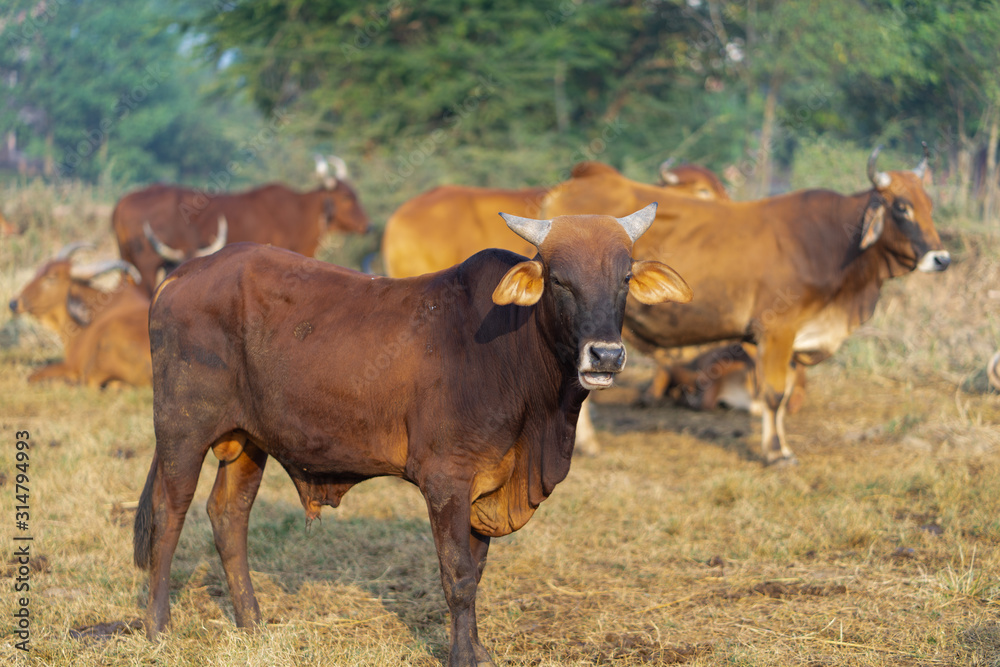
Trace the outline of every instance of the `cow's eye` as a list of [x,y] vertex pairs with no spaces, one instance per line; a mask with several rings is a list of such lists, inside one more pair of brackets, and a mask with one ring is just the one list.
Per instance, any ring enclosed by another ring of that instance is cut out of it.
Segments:
[[632,277],[632,273],[630,272],[625,275],[623,282],[628,283],[631,281]]
[[900,213],[906,213],[907,207],[905,203],[898,201],[894,203],[895,210]]

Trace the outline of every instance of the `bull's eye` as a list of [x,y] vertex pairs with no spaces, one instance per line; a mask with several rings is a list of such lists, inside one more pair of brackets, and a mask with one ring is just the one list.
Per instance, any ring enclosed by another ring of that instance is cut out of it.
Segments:
[[907,211],[907,205],[903,202],[897,200],[894,204],[894,209],[900,214],[906,215]]
[[632,273],[630,272],[625,275],[623,282],[627,284],[631,281],[632,277]]

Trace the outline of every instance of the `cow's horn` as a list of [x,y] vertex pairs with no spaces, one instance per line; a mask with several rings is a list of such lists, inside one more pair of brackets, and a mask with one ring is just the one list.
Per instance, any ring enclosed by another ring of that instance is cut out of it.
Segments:
[[320,178],[324,178],[329,175],[329,164],[323,156],[319,154],[314,154],[314,159],[316,167],[316,173]]
[[672,157],[661,163],[659,170],[660,177],[664,184],[669,185],[678,185],[680,181],[677,175],[671,171],[671,168],[676,159]]
[[923,156],[919,164],[914,170],[914,172],[918,177],[923,178],[929,163],[929,149],[926,142],[922,140]]
[[334,175],[337,180],[347,180],[349,176],[348,168],[346,162],[338,156],[334,155],[328,156],[328,161],[334,166]]
[[184,261],[188,258],[185,253],[169,246],[158,239],[153,232],[148,221],[144,221],[143,228],[146,237],[153,249],[160,257],[169,262],[176,264]]
[[629,235],[633,243],[647,230],[655,219],[658,202],[654,202],[649,205],[630,215],[623,218],[618,218],[619,223],[623,226]]
[[867,174],[869,179],[876,188],[880,190],[888,187],[891,182],[891,178],[886,172],[876,171],[875,166],[879,154],[883,146],[877,145],[868,160],[867,169]]
[[503,218],[510,229],[524,239],[536,246],[540,246],[546,237],[551,227],[552,221],[527,218],[501,212],[499,215]]
[[70,274],[73,279],[84,281],[88,281],[111,271],[118,270],[128,273],[136,284],[141,283],[141,277],[135,266],[118,258],[117,260],[107,260],[82,266],[75,266],[71,268]]
[[74,242],[63,247],[57,254],[54,259],[59,260],[69,260],[74,253],[85,248],[94,249],[93,245],[87,242]]
[[212,244],[198,250],[195,254],[196,257],[203,257],[212,254],[216,252],[226,245],[228,232],[228,224],[224,215],[220,215],[218,222],[217,234],[215,239]]

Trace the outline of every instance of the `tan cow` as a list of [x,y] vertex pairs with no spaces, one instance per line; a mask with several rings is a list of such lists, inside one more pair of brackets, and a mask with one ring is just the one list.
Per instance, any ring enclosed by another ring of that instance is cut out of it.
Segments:
[[[149,298],[135,283],[136,271],[130,264],[117,260],[85,266],[74,266],[70,256],[84,244],[74,244],[65,248],[54,258],[41,267],[34,278],[9,305],[15,315],[30,314],[46,327],[58,334],[64,346],[64,360],[47,365],[29,375],[28,382],[55,379],[91,387],[102,387],[112,382],[148,386],[151,382],[150,345],[148,331]],[[107,293],[92,286],[89,282],[97,276],[112,270],[123,271],[123,278],[117,289]]]
[[763,401],[762,451],[766,463],[789,463],[795,460],[785,438],[784,419],[795,364],[813,365],[833,354],[853,330],[872,316],[883,281],[915,271],[944,271],[950,263],[932,221],[932,204],[920,181],[927,157],[915,171],[876,171],[877,148],[868,161],[872,189],[849,196],[825,190],[808,190],[750,202],[707,202],[672,196],[654,187],[609,174],[567,181],[548,196],[544,216],[600,212],[611,215],[656,201],[661,204],[655,224],[636,246],[636,256],[668,262],[684,275],[696,297],[683,311],[669,305],[647,306],[630,301],[625,323],[633,339],[651,348],[670,348],[724,341],[745,341],[757,344],[758,397]]

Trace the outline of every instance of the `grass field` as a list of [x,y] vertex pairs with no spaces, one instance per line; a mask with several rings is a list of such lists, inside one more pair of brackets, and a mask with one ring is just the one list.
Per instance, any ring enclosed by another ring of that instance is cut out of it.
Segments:
[[[807,404],[787,420],[790,442],[801,463],[790,469],[765,469],[758,460],[759,420],[734,412],[698,413],[668,406],[640,409],[632,405],[652,370],[635,354],[618,387],[599,395],[595,418],[605,448],[600,457],[576,460],[568,477],[520,532],[494,541],[477,604],[482,637],[500,665],[768,665],[847,666],[1000,665],[1000,396],[985,389],[984,364],[1000,343],[1000,301],[988,296],[1000,287],[1000,238],[952,230],[945,236],[956,261],[945,275],[911,275],[886,285],[876,316],[833,359],[810,371]],[[138,499],[153,449],[151,389],[94,391],[60,385],[27,385],[30,370],[62,353],[54,338],[27,321],[11,321],[6,310],[0,317],[0,535],[6,548],[0,564],[0,662],[28,660],[14,648],[13,536],[31,534],[32,665],[439,665],[447,656],[447,613],[423,502],[415,488],[395,480],[375,480],[358,486],[308,530],[293,487],[278,465],[269,465],[251,520],[250,563],[267,629],[253,636],[234,629],[229,598],[204,506],[216,467],[207,463],[175,557],[172,575],[173,630],[162,644],[92,626],[139,619],[146,601],[147,575],[132,566],[130,503]],[[0,240],[0,293],[7,300],[29,279],[37,262],[79,236],[100,242],[92,257],[114,256],[106,219],[71,192],[59,195],[83,221],[39,215],[21,237]],[[15,431],[30,430],[30,530],[15,530]]]

